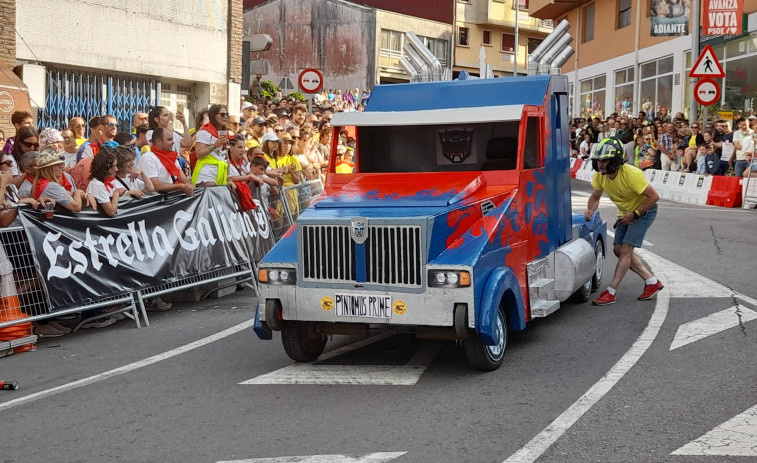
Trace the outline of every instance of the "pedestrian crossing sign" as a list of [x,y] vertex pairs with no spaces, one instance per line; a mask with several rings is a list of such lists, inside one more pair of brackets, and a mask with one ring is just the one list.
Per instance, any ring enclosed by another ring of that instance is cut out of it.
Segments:
[[721,78],[725,77],[725,73],[714,52],[711,46],[707,44],[689,73],[689,77],[694,78]]

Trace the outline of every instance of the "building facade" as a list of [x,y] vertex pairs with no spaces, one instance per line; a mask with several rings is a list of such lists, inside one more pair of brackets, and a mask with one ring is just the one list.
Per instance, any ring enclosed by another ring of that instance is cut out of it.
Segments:
[[[244,16],[244,35],[270,34],[274,43],[269,51],[251,54],[253,59],[266,59],[269,63],[269,74],[262,77],[277,84],[288,78],[298,91],[297,79],[302,69],[317,68],[324,76],[323,86],[327,89],[371,88],[379,83],[408,82],[410,78],[398,62],[403,55],[404,32],[414,31],[446,67],[451,63],[452,43],[452,3],[448,2],[450,8],[432,8],[436,3],[425,0],[414,2],[399,2],[395,0],[350,1],[340,0],[313,0],[306,2],[298,0],[246,0]],[[446,22],[438,21],[446,18]]]
[[68,119],[74,116],[88,117],[107,113],[116,114],[123,130],[127,129],[133,112],[146,110],[150,105],[164,105],[175,111],[181,108],[190,122],[196,111],[215,103],[229,104],[231,108],[238,108],[240,99],[242,32],[242,0],[167,0],[160,2],[135,2],[124,6],[101,0],[82,2],[71,0],[54,0],[43,2],[31,0],[3,0],[3,6],[14,8],[16,35],[13,66],[28,87],[32,106],[38,113],[38,127],[65,127]]
[[529,0],[456,0],[456,32],[454,71],[455,77],[462,69],[477,77],[480,73],[480,61],[479,54],[482,46],[485,51],[486,62],[490,65],[496,77],[526,74],[527,55],[552,31],[552,20],[529,17]]
[[[584,0],[573,2],[562,2],[551,0],[532,0],[529,9],[531,15],[543,19],[552,19],[556,25],[565,18],[571,25],[569,32],[574,38],[572,45],[577,53],[560,69],[570,80],[571,113],[573,117],[606,116],[614,112],[636,114],[641,110],[654,113],[664,106],[671,115],[681,111],[688,118],[692,97],[691,80],[687,75],[699,53],[697,49],[692,60],[692,35],[676,37],[651,37],[650,0]],[[753,111],[753,101],[757,88],[749,84],[749,76],[757,79],[757,0],[744,0],[744,33],[738,37],[702,37],[699,48],[710,42],[726,73],[726,78],[719,80],[723,89],[720,102],[708,108],[710,114],[718,110],[733,110],[737,115]],[[689,31],[693,23],[689,17]]]

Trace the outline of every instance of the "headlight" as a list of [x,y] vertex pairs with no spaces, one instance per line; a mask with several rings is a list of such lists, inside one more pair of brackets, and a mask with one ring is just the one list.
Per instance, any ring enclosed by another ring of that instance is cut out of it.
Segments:
[[444,287],[453,288],[470,286],[470,274],[468,271],[454,270],[428,270],[428,285],[431,287]]
[[275,268],[262,268],[258,270],[258,282],[263,283],[277,285],[291,285],[296,284],[296,273],[295,269],[285,268],[287,269]]

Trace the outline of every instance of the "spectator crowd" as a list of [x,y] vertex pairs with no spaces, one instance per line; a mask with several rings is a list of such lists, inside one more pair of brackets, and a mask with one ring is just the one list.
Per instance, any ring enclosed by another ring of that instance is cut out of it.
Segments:
[[755,148],[755,132],[757,128],[757,116],[753,115],[736,119],[733,123],[722,119],[704,122],[700,120],[689,122],[681,112],[672,117],[662,106],[653,117],[642,110],[634,117],[623,112],[612,114],[604,120],[597,118],[577,118],[572,120],[570,138],[573,157],[589,158],[601,140],[608,137],[618,138],[624,145],[627,162],[644,170],[650,168],[668,171],[692,172],[702,175],[724,175],[740,177],[748,177],[757,172],[757,162],[754,158]]
[[[120,121],[113,115],[105,114],[89,118],[72,117],[66,126],[35,129],[32,113],[17,111],[10,118],[16,132],[8,136],[0,130],[0,187],[6,192],[0,218],[3,227],[18,223],[16,205],[24,203],[36,209],[63,208],[73,213],[89,207],[107,217],[117,216],[120,201],[125,198],[141,199],[146,194],[176,192],[192,196],[198,187],[228,187],[235,194],[242,209],[249,210],[257,207],[253,198],[257,193],[270,215],[281,217],[284,200],[293,218],[299,215],[298,190],[285,188],[312,180],[324,181],[332,150],[332,138],[338,137],[334,149],[336,172],[353,172],[354,134],[345,130],[334,134],[330,123],[335,111],[362,111],[369,95],[368,91],[352,90],[326,90],[314,96],[311,107],[293,98],[276,95],[251,101],[242,100],[240,107],[231,109],[224,105],[213,105],[198,112],[193,124],[187,121],[184,114],[159,105],[137,113],[129,120],[130,131],[119,131]],[[18,295],[12,278],[13,266],[0,245],[0,287],[3,297]],[[35,333],[41,336],[58,336],[71,331],[56,320],[35,325]],[[114,323],[119,317],[106,316],[83,327],[102,327]],[[149,307],[153,310],[169,310],[171,305],[155,297]]]

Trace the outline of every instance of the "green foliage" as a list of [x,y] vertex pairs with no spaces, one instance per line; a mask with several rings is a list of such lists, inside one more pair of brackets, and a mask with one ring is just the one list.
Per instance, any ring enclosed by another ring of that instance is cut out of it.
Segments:
[[288,94],[290,95],[289,96],[297,100],[303,102],[307,100],[301,92],[292,92]]
[[261,82],[261,96],[265,97],[269,97],[273,98],[279,89],[271,80],[266,80]]

